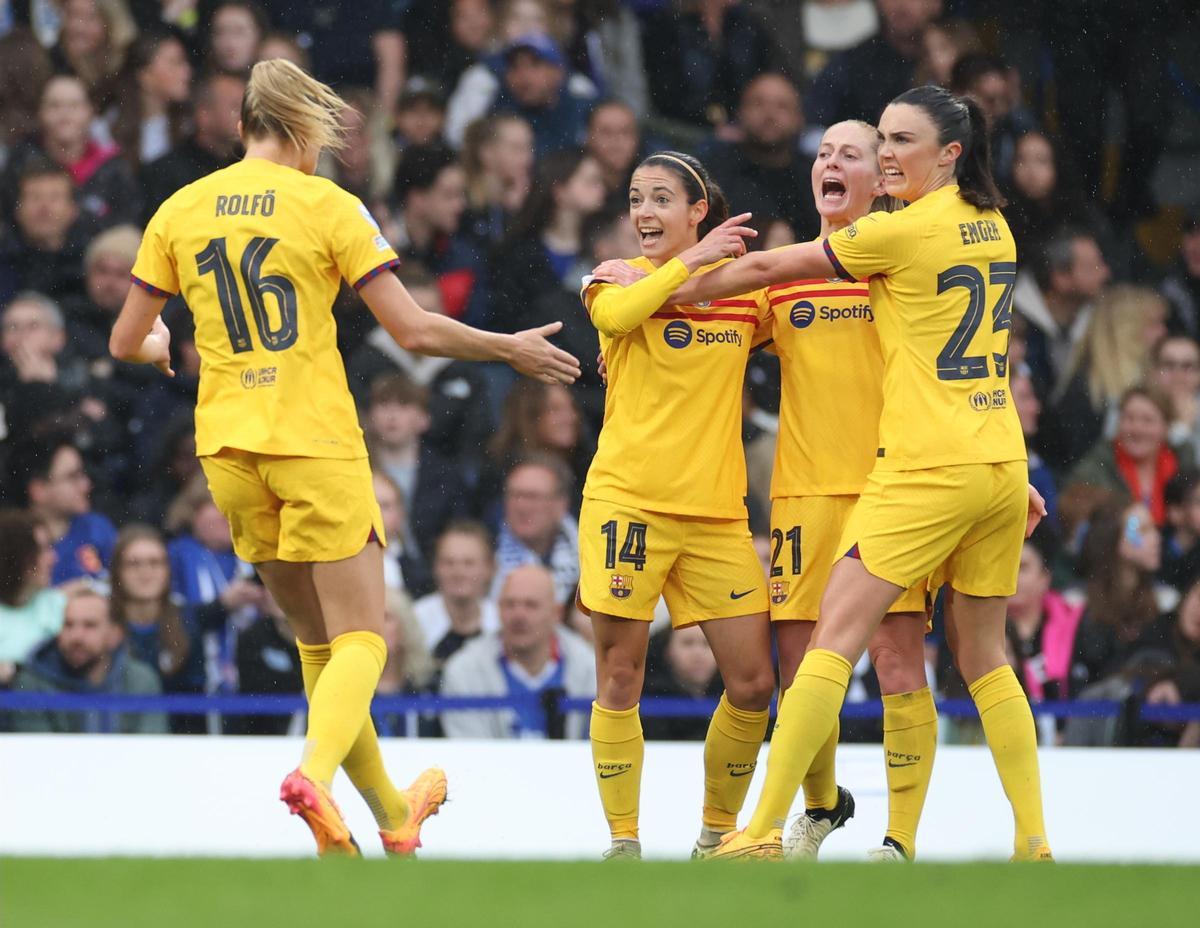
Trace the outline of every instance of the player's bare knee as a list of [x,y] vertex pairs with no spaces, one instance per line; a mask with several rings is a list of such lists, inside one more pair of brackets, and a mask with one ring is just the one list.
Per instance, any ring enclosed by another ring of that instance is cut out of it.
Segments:
[[643,686],[644,664],[630,660],[608,660],[600,670],[598,678],[598,699],[603,707],[619,711],[630,708],[638,703]]
[[912,692],[923,688],[926,684],[923,654],[911,655],[891,643],[877,647],[872,647],[870,651],[871,658],[883,695],[891,695]]
[[774,674],[769,667],[763,670],[739,677],[730,676],[726,681],[726,694],[729,701],[734,707],[748,711],[762,711],[768,707],[775,690],[775,679]]

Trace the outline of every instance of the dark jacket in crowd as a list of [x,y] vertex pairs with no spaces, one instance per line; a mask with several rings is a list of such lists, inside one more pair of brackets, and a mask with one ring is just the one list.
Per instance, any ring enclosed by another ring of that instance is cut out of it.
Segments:
[[[100,685],[94,686],[63,663],[56,640],[52,639],[36,650],[28,663],[20,668],[14,681],[14,691],[28,693],[50,693],[145,695],[153,695],[161,692],[157,673],[149,666],[131,657],[127,647],[122,646],[114,653],[109,673]],[[168,730],[166,716],[159,713],[115,713],[99,711],[69,711],[31,710],[12,713],[13,729],[20,732],[155,734],[165,734]]]

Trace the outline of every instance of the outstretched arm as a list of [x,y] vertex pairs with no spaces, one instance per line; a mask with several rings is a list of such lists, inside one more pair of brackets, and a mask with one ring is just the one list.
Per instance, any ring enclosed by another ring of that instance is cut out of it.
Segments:
[[557,322],[511,335],[481,331],[436,313],[428,312],[416,303],[394,274],[384,272],[361,287],[359,293],[384,330],[405,349],[423,354],[466,360],[501,360],[523,374],[540,380],[572,384],[580,374],[579,362],[575,357],[551,344],[546,338],[561,329],[563,323]]
[[700,276],[691,278],[674,292],[668,302],[673,303],[697,303],[730,297],[772,285],[799,279],[834,277],[836,273],[825,251],[823,242],[811,242],[781,247],[746,255]]

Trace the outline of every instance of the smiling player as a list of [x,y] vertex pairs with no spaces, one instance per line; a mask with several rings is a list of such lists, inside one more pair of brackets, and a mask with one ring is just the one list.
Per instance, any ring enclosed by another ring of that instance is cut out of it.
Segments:
[[700,162],[685,154],[661,151],[638,165],[629,186],[630,217],[641,238],[642,256],[630,263],[649,274],[627,288],[608,282],[604,275],[585,282],[583,298],[600,338],[608,375],[604,423],[584,489],[580,524],[580,606],[591,615],[595,634],[598,689],[590,727],[597,783],[613,842],[605,857],[640,856],[638,813],[643,746],[638,704],[642,690],[650,622],[660,596],[665,597],[675,628],[700,623],[716,658],[726,689],[709,727],[705,748],[705,801],[696,855],[702,856],[734,827],[751,779],[768,720],[767,708],[774,689],[765,581],[747,525],[745,460],[741,440],[742,386],[745,366],[757,329],[769,312],[765,289],[703,304],[663,305],[681,282],[744,250],[743,236],[756,234],[739,225],[748,215],[728,219],[727,202]]

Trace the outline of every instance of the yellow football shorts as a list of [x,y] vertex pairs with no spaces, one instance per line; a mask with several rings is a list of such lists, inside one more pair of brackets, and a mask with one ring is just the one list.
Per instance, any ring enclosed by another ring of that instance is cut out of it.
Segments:
[[580,570],[579,605],[586,614],[594,612],[651,622],[660,596],[666,599],[673,627],[679,628],[705,621],[768,611],[766,580],[746,520],[711,519],[651,512],[618,503],[584,498],[580,518]]
[[1028,513],[1028,472],[1025,460],[992,464],[964,464],[909,471],[873,472],[843,531],[839,546],[842,555],[854,549],[870,573],[906,589],[928,577],[932,591],[948,582],[956,592],[979,597],[1006,596],[1014,594]]
[[213,455],[200,458],[214,501],[230,523],[235,554],[249,564],[275,560],[291,562],[320,562],[340,560],[359,553],[374,533],[381,545],[387,546],[380,509],[375,497],[368,459],[349,460],[276,456],[225,448]]
[[[847,550],[838,548],[845,527],[858,496],[788,497],[773,499],[771,514],[771,568],[768,588],[772,621],[814,621],[818,618],[820,603],[834,564]],[[927,609],[927,583],[921,579],[905,590],[890,609],[891,613],[925,613]]]

